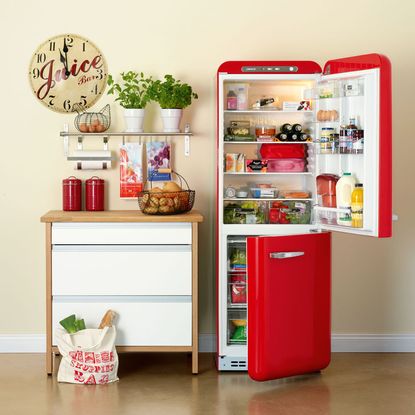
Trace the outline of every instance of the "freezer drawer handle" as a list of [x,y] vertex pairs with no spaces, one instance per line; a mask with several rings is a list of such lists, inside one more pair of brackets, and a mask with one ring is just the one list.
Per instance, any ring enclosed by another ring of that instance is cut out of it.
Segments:
[[305,255],[304,254],[304,252],[273,252],[271,253],[270,254],[270,258],[275,259],[281,259],[297,257]]

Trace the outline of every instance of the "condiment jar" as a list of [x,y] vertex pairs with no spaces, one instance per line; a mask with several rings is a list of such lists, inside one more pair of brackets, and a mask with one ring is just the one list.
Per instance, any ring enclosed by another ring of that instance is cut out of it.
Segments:
[[81,180],[73,176],[71,176],[62,181],[62,191],[63,211],[80,211],[82,207],[82,184]]
[[104,188],[104,180],[96,176],[94,176],[85,181],[85,209],[88,211],[104,211],[104,199],[105,195]]

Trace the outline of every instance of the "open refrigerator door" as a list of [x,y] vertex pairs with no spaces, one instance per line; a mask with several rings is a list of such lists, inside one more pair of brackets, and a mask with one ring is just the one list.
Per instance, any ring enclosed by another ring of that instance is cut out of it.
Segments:
[[387,59],[378,55],[366,55],[358,57],[329,61],[325,67],[325,74],[312,92],[315,104],[315,170],[316,178],[315,221],[323,229],[376,237],[391,237],[392,212],[391,205],[391,112],[390,64]]

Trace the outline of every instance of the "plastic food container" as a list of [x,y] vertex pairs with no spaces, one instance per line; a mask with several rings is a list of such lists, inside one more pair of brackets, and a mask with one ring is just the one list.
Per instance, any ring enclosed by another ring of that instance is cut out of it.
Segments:
[[291,158],[289,159],[269,159],[267,167],[268,172],[305,172],[306,163],[305,159],[295,158]]
[[310,201],[302,201],[278,201],[272,202],[271,206],[269,210],[269,223],[274,224],[309,224],[311,221],[311,205]]
[[247,159],[246,162],[246,172],[255,172],[266,173],[267,171],[267,160],[261,159]]
[[224,208],[224,224],[262,224],[266,223],[267,206],[267,202],[251,201],[239,201],[226,204]]
[[277,197],[278,193],[278,189],[276,188],[262,188],[256,187],[250,189],[252,194],[253,199],[254,198],[273,198]]
[[239,198],[246,198],[248,196],[248,192],[243,190],[238,190],[236,193],[236,197]]
[[323,207],[336,208],[336,186],[338,179],[339,181],[339,176],[332,174],[322,174],[317,176],[316,180],[317,186],[318,204]]
[[272,125],[263,124],[261,125],[256,125],[255,128],[255,134],[257,138],[268,138],[272,139],[276,134],[276,127]]

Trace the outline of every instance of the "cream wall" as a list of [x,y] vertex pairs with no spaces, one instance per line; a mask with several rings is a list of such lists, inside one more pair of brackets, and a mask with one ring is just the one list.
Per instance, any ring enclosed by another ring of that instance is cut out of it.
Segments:
[[[53,113],[38,103],[31,93],[27,78],[29,60],[36,47],[48,37],[65,32],[81,34],[95,42],[106,56],[111,74],[132,69],[155,75],[170,73],[192,84],[201,98],[185,112],[185,121],[190,121],[194,132],[190,158],[184,158],[181,140],[175,140],[175,165],[197,191],[197,207],[205,216],[200,239],[200,320],[202,333],[214,333],[213,231],[215,152],[215,71],[224,60],[251,59],[310,59],[322,64],[328,59],[379,51],[389,56],[393,66],[394,146],[394,212],[399,213],[399,222],[394,224],[394,239],[381,240],[335,234],[333,240],[333,331],[339,333],[415,333],[415,258],[414,251],[415,207],[414,175],[411,169],[415,152],[413,129],[415,58],[414,8],[411,1],[344,1],[298,0],[292,2],[271,0],[249,1],[141,1],[89,2],[76,0],[65,3],[47,0],[40,2],[3,0],[0,9],[0,31],[2,42],[1,76],[2,86],[1,108],[0,217],[0,282],[0,333],[44,333],[44,230],[38,219],[47,209],[61,209],[61,180],[74,172],[63,156],[59,132],[64,122],[72,122],[73,117]],[[109,182],[109,209],[136,209],[136,204],[118,199],[118,169],[98,173]],[[151,107],[146,129],[160,128],[156,107]],[[114,128],[123,128],[119,107],[112,105]],[[96,105],[98,109],[113,98],[105,97]],[[115,138],[109,145],[115,150],[119,142]],[[85,179],[93,174],[86,172],[76,175]]]

